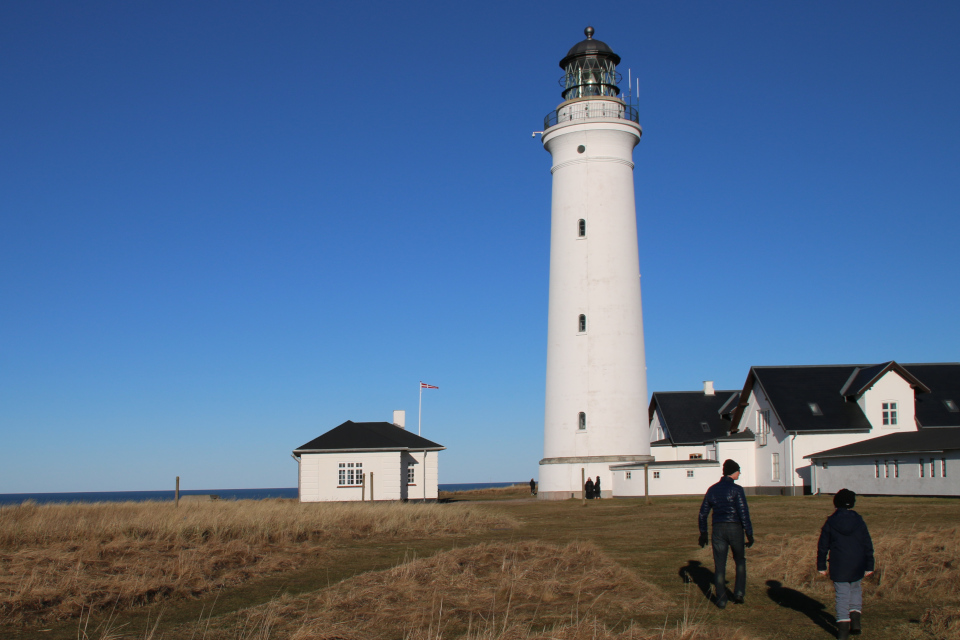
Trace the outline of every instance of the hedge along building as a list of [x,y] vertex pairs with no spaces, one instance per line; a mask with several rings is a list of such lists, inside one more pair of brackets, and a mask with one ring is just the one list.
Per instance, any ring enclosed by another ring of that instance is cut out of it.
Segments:
[[621,59],[602,41],[593,39],[594,29],[588,26],[585,40],[575,45],[561,61],[563,102],[545,118],[542,143],[552,157],[551,241],[544,437],[544,456],[540,463],[540,499],[562,499],[580,495],[582,475],[601,477],[604,496],[612,495],[611,464],[652,460],[647,435],[647,392],[632,154],[642,135],[637,111],[620,97],[616,67]]
[[367,422],[355,423],[349,420],[294,450],[292,455],[298,463],[298,493],[301,502],[384,500],[436,500],[438,496],[438,453],[446,447],[404,430],[404,412],[398,410],[394,415],[394,423],[382,422]]

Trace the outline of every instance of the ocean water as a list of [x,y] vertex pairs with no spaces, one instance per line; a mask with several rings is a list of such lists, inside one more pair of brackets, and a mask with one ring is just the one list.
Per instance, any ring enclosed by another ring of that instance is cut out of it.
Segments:
[[[96,502],[151,501],[171,501],[175,498],[173,489],[163,491],[135,491],[35,493],[0,494],[0,505],[16,505],[28,500],[39,503]],[[255,500],[271,498],[297,498],[297,488],[264,488],[262,489],[222,489],[200,490],[181,490],[181,496],[192,495],[216,495],[225,500],[251,499]],[[439,484],[439,491],[457,491],[501,487],[524,483],[501,482],[491,483]]]

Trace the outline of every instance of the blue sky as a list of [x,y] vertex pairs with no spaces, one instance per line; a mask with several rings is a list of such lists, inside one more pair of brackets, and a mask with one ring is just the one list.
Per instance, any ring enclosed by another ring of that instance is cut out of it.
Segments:
[[558,62],[590,23],[639,80],[643,139],[634,154],[649,390],[697,389],[708,378],[720,388],[740,388],[750,365],[960,360],[957,239],[960,234],[960,4],[953,2],[450,3],[42,2],[0,4],[0,492],[168,489],[177,474],[188,489],[296,486],[291,450],[342,422],[387,420],[400,408],[415,429],[419,380],[441,387],[424,394],[423,434],[449,447],[441,458],[441,483],[522,480],[535,475],[542,448],[550,198],[550,157],[531,135],[560,100]]

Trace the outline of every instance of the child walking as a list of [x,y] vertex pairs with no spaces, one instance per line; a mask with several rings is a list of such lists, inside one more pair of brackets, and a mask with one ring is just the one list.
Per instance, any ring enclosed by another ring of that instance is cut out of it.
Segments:
[[827,564],[829,560],[829,576],[834,583],[836,599],[836,617],[838,628],[838,638],[842,640],[861,632],[861,620],[862,602],[861,579],[874,572],[874,549],[868,529],[862,517],[852,509],[857,495],[848,489],[841,489],[834,497],[835,512],[828,517],[822,528],[818,543],[817,570],[822,575],[827,576]]

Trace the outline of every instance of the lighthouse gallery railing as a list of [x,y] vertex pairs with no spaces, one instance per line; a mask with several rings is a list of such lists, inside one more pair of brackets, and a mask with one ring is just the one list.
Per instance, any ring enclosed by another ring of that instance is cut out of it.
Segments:
[[544,119],[544,130],[560,123],[592,118],[604,118],[629,120],[639,124],[639,115],[636,108],[626,105],[604,101],[584,101],[563,106],[549,113]]

